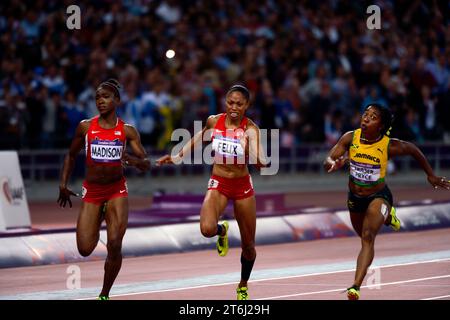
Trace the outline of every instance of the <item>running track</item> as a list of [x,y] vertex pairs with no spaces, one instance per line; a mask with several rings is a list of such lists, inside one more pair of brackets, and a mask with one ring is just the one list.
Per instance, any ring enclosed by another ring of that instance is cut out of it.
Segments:
[[[249,286],[250,299],[281,299],[346,300],[343,290],[352,284],[356,257],[359,249],[359,238],[350,237],[273,245],[257,246],[258,255]],[[212,250],[124,259],[122,268],[111,293],[112,299],[163,300],[234,300],[236,286],[240,276],[239,249],[232,248],[226,257],[220,257]],[[372,267],[378,267],[370,272],[366,278],[368,287],[362,287],[362,300],[417,300],[421,299],[450,300],[450,229],[437,229],[428,231],[381,234],[377,237],[375,261]],[[67,290],[68,269],[69,265],[52,265],[4,269],[0,269],[0,299],[94,299],[101,288],[103,269],[103,261],[77,263],[81,273],[81,289]]]

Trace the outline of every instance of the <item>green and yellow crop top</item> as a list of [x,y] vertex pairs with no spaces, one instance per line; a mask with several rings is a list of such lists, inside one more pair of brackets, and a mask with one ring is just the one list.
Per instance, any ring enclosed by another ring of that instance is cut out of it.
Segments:
[[382,139],[372,144],[360,144],[361,130],[360,128],[355,130],[353,134],[352,142],[349,148],[350,174],[350,180],[354,183],[360,186],[367,187],[373,186],[378,184],[384,182],[385,178],[388,161],[389,158],[388,151],[390,139],[388,136],[384,135]]

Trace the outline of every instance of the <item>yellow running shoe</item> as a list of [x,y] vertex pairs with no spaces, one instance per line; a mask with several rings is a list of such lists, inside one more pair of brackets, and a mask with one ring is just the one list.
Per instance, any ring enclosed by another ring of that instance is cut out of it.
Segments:
[[248,288],[246,287],[238,287],[236,291],[237,291],[237,300],[248,300],[249,298],[248,292]]
[[226,256],[226,255],[228,252],[229,247],[228,236],[229,223],[226,221],[224,221],[222,225],[225,229],[225,235],[221,236],[218,237],[216,244],[217,249],[219,256]]
[[109,300],[111,299],[107,296],[101,295],[97,297],[97,300]]
[[360,292],[358,287],[353,286],[347,289],[347,296],[348,300],[359,300],[360,296]]
[[391,226],[393,230],[398,231],[401,227],[401,221],[397,218],[396,214],[396,210],[394,206],[392,206],[391,209],[390,216],[391,214],[391,219],[390,226]]

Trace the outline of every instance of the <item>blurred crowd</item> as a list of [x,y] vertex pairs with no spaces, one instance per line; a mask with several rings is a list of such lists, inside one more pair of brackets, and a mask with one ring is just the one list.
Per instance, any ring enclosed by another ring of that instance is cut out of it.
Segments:
[[[237,83],[245,84],[252,92],[252,104],[247,113],[261,128],[280,128],[281,145],[288,148],[307,143],[334,144],[342,133],[358,127],[361,110],[370,102],[375,101],[389,106],[395,114],[392,136],[420,143],[429,141],[450,142],[450,1],[387,0],[377,1],[326,0],[321,1],[263,0],[258,1],[218,0],[124,0],[120,1],[2,0],[0,6],[0,149],[49,148],[68,148],[79,120],[97,115],[94,96],[97,85],[108,78],[117,78],[122,85],[120,116],[139,130],[144,145],[162,150],[170,146],[170,135],[175,128],[193,129],[194,120],[206,121],[207,116],[224,111],[224,95],[230,86]],[[75,3],[81,8],[81,29],[68,30],[66,7]],[[374,4],[381,8],[381,30],[367,28],[367,7]],[[170,48],[176,53],[172,59],[165,56]]]

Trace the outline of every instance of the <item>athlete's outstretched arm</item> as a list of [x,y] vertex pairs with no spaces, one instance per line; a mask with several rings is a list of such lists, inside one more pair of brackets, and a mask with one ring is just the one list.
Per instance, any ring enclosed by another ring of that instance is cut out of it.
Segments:
[[335,171],[342,167],[348,159],[345,157],[345,153],[347,152],[353,137],[353,131],[350,131],[341,136],[341,137],[337,143],[332,148],[329,152],[323,164],[325,171],[330,172]]
[[85,136],[89,126],[89,120],[82,120],[78,125],[76,129],[75,135],[72,141],[68,154],[65,156],[60,178],[59,193],[57,202],[61,207],[65,207],[68,201],[70,207],[72,207],[72,203],[69,196],[77,196],[74,192],[67,188],[68,181],[71,174],[73,170],[76,158],[78,154],[84,146],[84,142]]
[[247,142],[249,146],[249,160],[250,164],[254,164],[259,169],[263,167],[266,167],[270,164],[266,156],[265,151],[261,143],[260,132],[259,128],[253,121],[249,120],[249,124],[247,128],[246,133],[244,137],[241,141],[245,149]]
[[192,150],[200,143],[204,141],[203,137],[207,132],[207,130],[214,128],[215,125],[220,115],[213,115],[208,117],[205,127],[200,131],[195,134],[182,149],[177,155],[173,156],[167,154],[155,161],[157,165],[180,163],[183,156],[187,154]]
[[142,145],[138,131],[132,126],[127,123],[124,128],[127,139],[133,152],[134,156],[129,155],[124,151],[122,158],[122,163],[126,165],[133,166],[144,172],[150,169],[151,165],[150,161],[147,157],[146,151]]
[[431,166],[426,158],[419,148],[412,143],[397,139],[391,139],[389,147],[389,155],[391,158],[396,156],[409,155],[413,157],[420,165],[421,167],[427,175],[428,182],[435,188],[441,187],[440,188],[450,189],[450,182],[447,178],[443,177],[436,176]]

